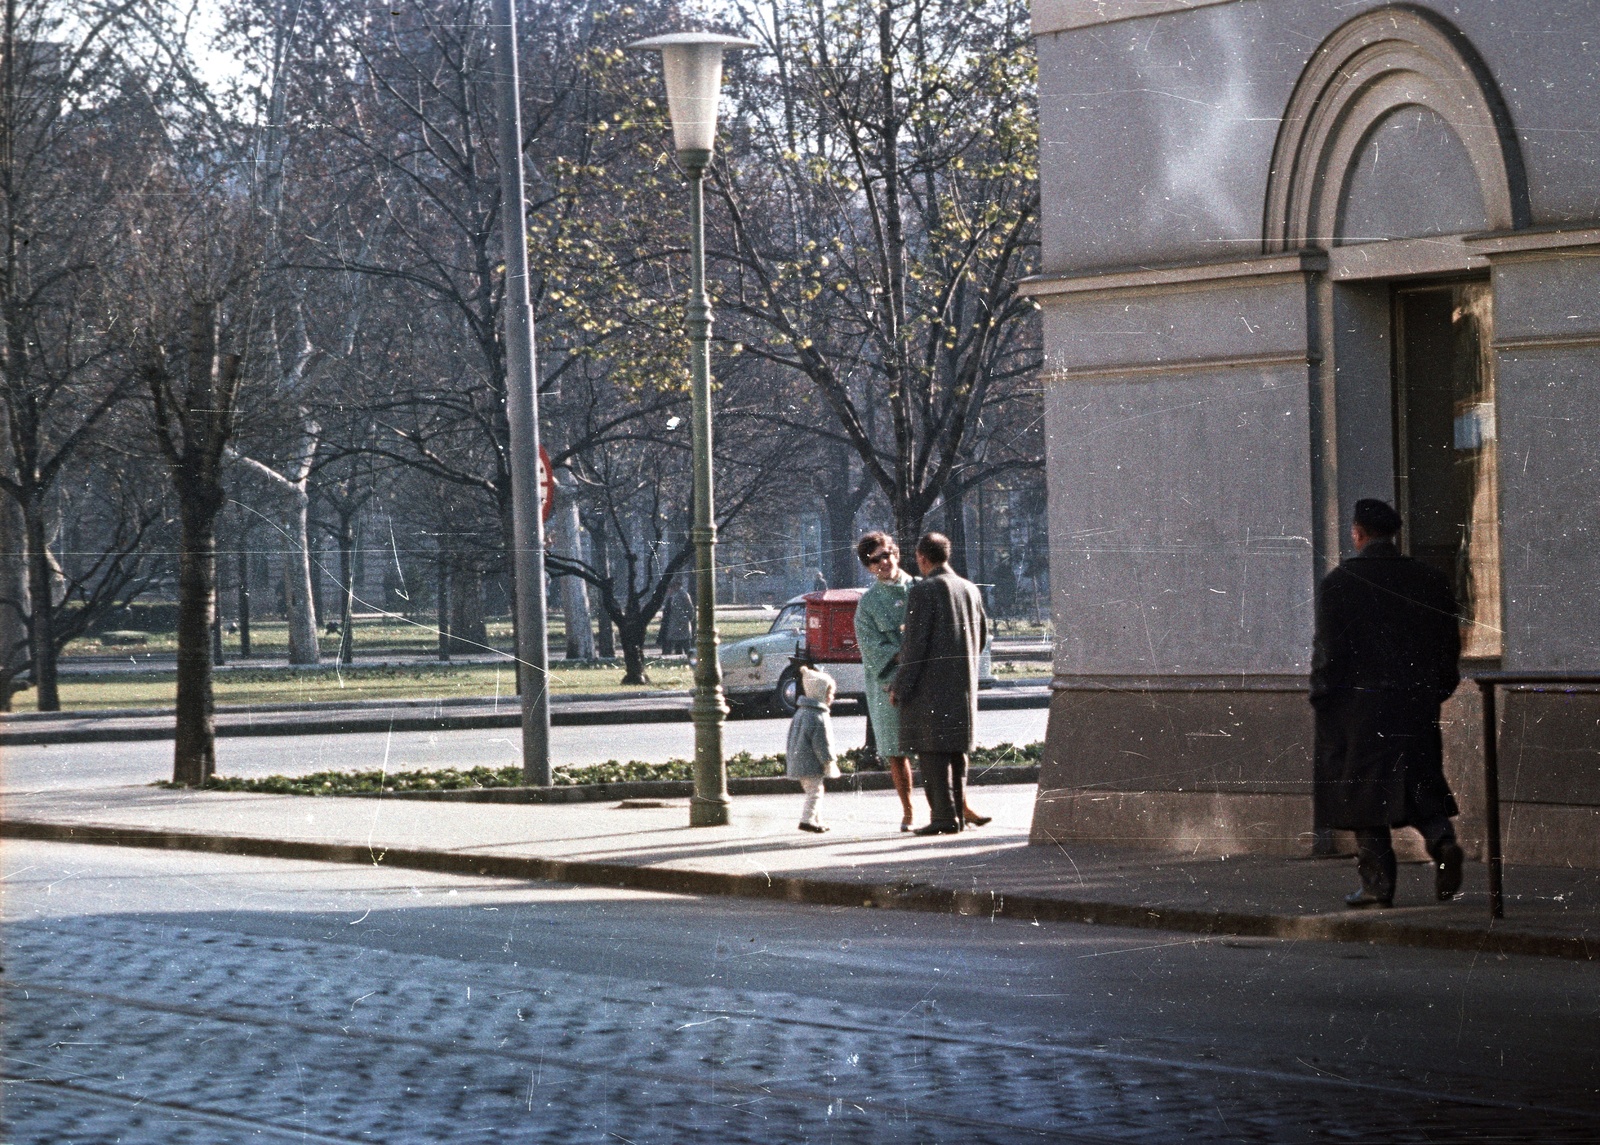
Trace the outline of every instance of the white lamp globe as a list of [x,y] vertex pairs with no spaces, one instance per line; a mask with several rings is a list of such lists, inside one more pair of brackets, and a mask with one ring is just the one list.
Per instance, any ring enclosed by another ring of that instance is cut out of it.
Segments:
[[753,40],[711,33],[690,32],[657,36],[629,44],[631,49],[653,49],[661,51],[670,116],[673,126],[675,146],[680,155],[701,165],[709,161],[714,146],[724,51],[728,49],[758,47]]

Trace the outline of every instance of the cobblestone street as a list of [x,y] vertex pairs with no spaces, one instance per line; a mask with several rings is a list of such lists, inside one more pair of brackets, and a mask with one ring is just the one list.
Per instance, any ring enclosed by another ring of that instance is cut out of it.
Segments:
[[[755,1142],[1291,1141],[1594,1140],[1600,1129],[1592,1097],[1546,1077],[1548,1103],[1480,1098],[1461,1081],[1413,1076],[1355,1079],[1272,1044],[1222,1055],[1198,1042],[1127,1028],[1113,1041],[1081,1027],[1088,995],[1128,984],[1087,978],[1027,1003],[1031,1021],[982,1021],[945,1005],[950,982],[893,1008],[856,985],[851,938],[811,942],[779,959],[769,987],[691,983],[694,974],[656,975],[649,949],[603,938],[632,903],[612,902],[601,930],[564,936],[581,944],[558,968],[525,929],[554,926],[549,913],[517,886],[438,877],[404,889],[377,872],[338,870],[332,880],[368,881],[366,913],[317,918],[324,938],[295,937],[280,923],[252,921],[248,878],[235,878],[233,911],[125,914],[91,910],[54,918],[16,916],[73,891],[74,875],[16,894],[16,876],[38,878],[40,866],[17,868],[19,851],[69,865],[97,848],[7,844],[12,892],[5,942],[6,1142]],[[738,928],[738,905],[640,895],[635,907],[678,922],[665,945],[689,940],[709,954],[705,980],[740,979],[730,969],[816,921],[817,908],[759,908]],[[110,863],[216,865],[270,873],[270,863],[108,852]],[[795,989],[785,989],[784,960],[838,955],[838,974],[790,973]],[[951,920],[992,944],[997,929],[1034,939],[1042,928]],[[868,934],[889,916],[856,910],[843,923]],[[194,886],[164,869],[176,895],[201,905]],[[277,864],[300,879],[318,865]],[[1212,947],[1219,960],[1260,954]],[[1197,982],[1194,1004],[1210,1004]]]

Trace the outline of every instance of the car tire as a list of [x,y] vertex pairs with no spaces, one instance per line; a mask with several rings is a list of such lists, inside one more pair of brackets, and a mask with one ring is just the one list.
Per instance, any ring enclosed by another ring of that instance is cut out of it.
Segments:
[[787,718],[792,716],[797,709],[800,695],[800,678],[798,666],[789,665],[780,676],[772,696],[772,709],[776,715]]

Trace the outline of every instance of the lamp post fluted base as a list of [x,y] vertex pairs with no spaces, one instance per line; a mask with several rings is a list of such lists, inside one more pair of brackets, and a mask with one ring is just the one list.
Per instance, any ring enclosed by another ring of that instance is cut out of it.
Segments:
[[697,688],[692,707],[692,718],[695,730],[694,793],[690,807],[690,826],[726,826],[730,822],[731,802],[728,794],[722,747],[722,727],[729,711],[721,687],[717,685]]
[[708,827],[725,826],[730,823],[730,803],[726,800],[702,799],[696,798],[691,800],[690,827]]

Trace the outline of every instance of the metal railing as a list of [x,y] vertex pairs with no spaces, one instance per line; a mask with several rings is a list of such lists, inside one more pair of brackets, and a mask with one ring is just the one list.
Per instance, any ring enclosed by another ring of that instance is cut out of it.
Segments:
[[1498,765],[1498,725],[1495,689],[1502,687],[1600,685],[1600,672],[1533,672],[1493,671],[1474,674],[1471,679],[1479,687],[1483,702],[1486,853],[1491,919],[1504,919],[1503,866]]

